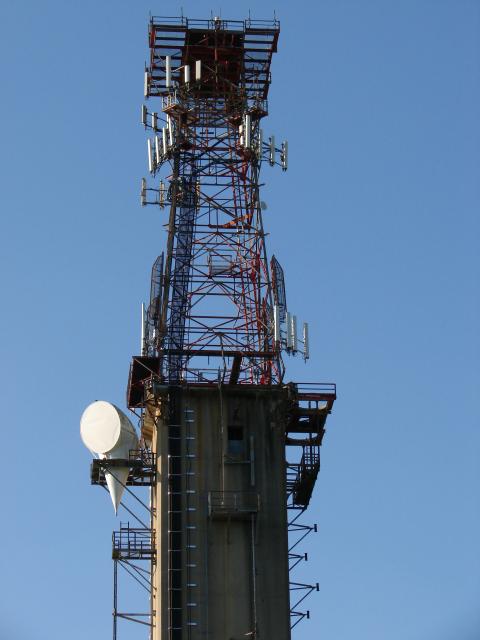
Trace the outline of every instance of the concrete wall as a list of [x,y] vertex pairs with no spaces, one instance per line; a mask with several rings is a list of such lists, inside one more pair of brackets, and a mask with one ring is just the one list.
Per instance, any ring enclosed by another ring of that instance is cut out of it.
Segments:
[[[162,401],[162,417],[158,422],[155,440],[158,458],[158,482],[155,489],[157,556],[155,574],[156,594],[153,605],[157,613],[154,640],[168,640],[169,606],[173,594],[169,588],[169,544],[181,544],[181,631],[172,634],[175,639],[242,640],[249,638],[284,640],[290,639],[287,519],[285,499],[285,414],[286,392],[280,388],[269,389],[259,386],[232,386],[219,387],[185,387],[180,390],[168,389]],[[168,455],[176,445],[177,433],[181,436],[181,536],[173,537],[167,532],[173,521],[169,515],[172,462]],[[172,421],[181,425],[169,428]]]

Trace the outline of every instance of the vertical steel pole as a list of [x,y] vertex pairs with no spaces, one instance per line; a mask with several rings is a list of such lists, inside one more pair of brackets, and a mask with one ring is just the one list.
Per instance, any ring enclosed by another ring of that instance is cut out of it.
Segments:
[[118,567],[117,568],[118,561],[114,558],[114,587],[113,592],[114,590],[113,599],[113,640],[117,640],[117,599],[118,577],[118,573],[117,575]]

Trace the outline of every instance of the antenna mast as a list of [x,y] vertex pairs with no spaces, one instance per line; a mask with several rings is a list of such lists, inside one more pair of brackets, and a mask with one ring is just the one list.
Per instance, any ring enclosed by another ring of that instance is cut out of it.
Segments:
[[151,177],[156,179],[160,171],[169,183],[167,199],[170,207],[167,248],[163,278],[163,296],[156,350],[159,360],[159,372],[167,382],[191,381],[203,382],[221,381],[244,384],[277,384],[282,381],[284,370],[280,350],[274,339],[273,298],[259,193],[259,175],[263,159],[285,166],[283,149],[263,143],[261,122],[268,112],[267,96],[270,83],[270,63],[277,46],[279,23],[263,23],[261,28],[250,28],[242,21],[225,21],[216,17],[208,21],[184,21],[168,28],[153,17],[149,27],[150,65],[146,72],[146,98],[160,98],[163,140],[161,145],[152,119],[143,120],[154,135],[148,139],[149,160],[157,147],[161,151],[149,163]]

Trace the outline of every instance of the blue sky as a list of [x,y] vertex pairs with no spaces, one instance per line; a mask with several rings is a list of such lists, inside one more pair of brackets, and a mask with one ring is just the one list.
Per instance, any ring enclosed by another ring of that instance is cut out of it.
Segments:
[[[480,637],[479,378],[479,310],[480,4],[472,0],[381,0],[260,3],[257,8],[242,0],[222,4],[223,18],[271,18],[275,9],[283,29],[273,67],[269,117],[263,129],[290,141],[290,168],[286,174],[264,167],[268,251],[276,254],[285,269],[289,306],[311,323],[312,359],[306,367],[299,359],[287,362],[288,380],[337,382],[339,395],[324,442],[321,474],[307,520],[319,523],[319,531],[306,545],[310,559],[299,578],[320,583],[320,592],[308,602],[313,618],[298,627],[296,640],[476,640]],[[107,494],[89,485],[89,456],[79,440],[78,423],[83,408],[94,399],[108,399],[123,407],[129,360],[139,347],[139,303],[147,297],[150,265],[164,245],[165,214],[139,205],[139,182],[146,170],[145,138],[139,122],[148,14],[178,16],[181,6],[172,3],[71,1],[19,2],[4,0],[0,8],[0,58],[2,85],[0,120],[2,198],[0,270],[3,311],[0,317],[4,441],[3,524],[1,531],[0,637],[4,640],[110,638],[111,586],[110,534],[116,523]],[[207,17],[221,7],[184,1],[183,12],[190,17]]]

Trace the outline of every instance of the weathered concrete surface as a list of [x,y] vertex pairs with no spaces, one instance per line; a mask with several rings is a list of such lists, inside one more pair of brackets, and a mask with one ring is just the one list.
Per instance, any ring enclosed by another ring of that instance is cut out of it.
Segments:
[[[290,638],[287,522],[285,476],[285,421],[286,391],[282,388],[231,385],[219,387],[184,387],[179,390],[169,389],[161,399],[162,410],[153,438],[158,457],[158,481],[154,491],[157,553],[157,563],[154,574],[155,594],[152,607],[156,610],[154,640],[167,640],[169,627],[173,619],[169,608],[175,599],[178,607],[179,600],[170,587],[181,576],[181,611],[175,614],[175,627],[181,616],[182,639],[241,640],[248,638],[286,640]],[[180,536],[168,531],[178,519],[172,521],[172,490],[178,493],[172,474],[172,461],[176,454],[177,436],[181,453],[181,503],[181,532]],[[180,550],[169,553],[169,547],[178,546]],[[172,422],[180,427],[168,427]]]

